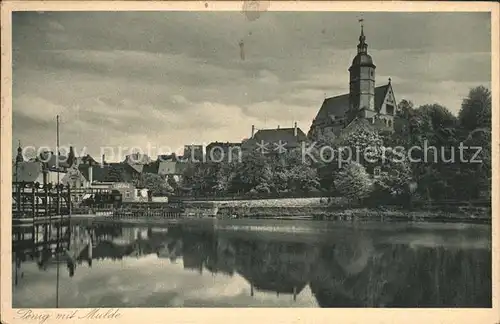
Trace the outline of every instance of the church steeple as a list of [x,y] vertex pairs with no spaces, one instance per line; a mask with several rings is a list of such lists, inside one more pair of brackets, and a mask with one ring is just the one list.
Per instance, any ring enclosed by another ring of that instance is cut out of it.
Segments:
[[17,151],[16,162],[24,162],[23,154],[22,152],[23,150],[21,146],[21,144],[20,140],[18,146]]
[[358,54],[363,53],[363,54],[367,54],[367,46],[368,46],[365,41],[366,41],[366,38],[364,34],[364,28],[363,23],[364,19],[360,19],[359,21],[361,24],[361,32],[359,38],[359,43],[357,47],[358,49]]
[[351,119],[357,116],[362,116],[366,118],[371,118],[371,116],[375,110],[374,100],[375,90],[375,66],[371,57],[367,52],[367,47],[366,38],[364,31],[363,19],[360,19],[361,26],[361,30],[357,47],[357,55],[355,56],[349,69],[350,77],[350,88],[349,99],[350,117],[347,119]]

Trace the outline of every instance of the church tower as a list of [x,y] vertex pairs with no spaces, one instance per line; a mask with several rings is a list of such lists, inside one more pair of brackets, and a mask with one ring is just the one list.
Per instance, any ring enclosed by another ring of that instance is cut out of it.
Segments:
[[367,118],[372,118],[375,114],[375,105],[374,101],[375,93],[375,66],[371,57],[368,53],[366,39],[363,28],[363,24],[361,24],[361,32],[359,39],[359,43],[357,46],[357,54],[353,60],[350,69],[349,67],[350,78],[349,107],[351,119],[357,116]]

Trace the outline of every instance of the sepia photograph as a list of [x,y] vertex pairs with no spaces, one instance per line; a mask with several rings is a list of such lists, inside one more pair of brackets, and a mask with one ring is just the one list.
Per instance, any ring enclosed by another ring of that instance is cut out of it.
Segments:
[[29,323],[48,323],[40,309],[88,309],[79,313],[82,320],[114,318],[125,308],[464,308],[492,309],[494,305],[494,196],[494,164],[498,165],[498,110],[498,70],[498,37],[494,44],[493,7],[457,11],[365,10],[359,5],[356,10],[276,9],[271,1],[247,1],[234,4],[235,10],[216,10],[212,2],[200,2],[190,11],[178,3],[175,10],[83,10],[26,9],[9,11],[11,71],[9,109],[5,108],[2,90],[2,230],[6,223],[12,232],[2,239],[2,271],[2,290],[8,290],[16,319]]

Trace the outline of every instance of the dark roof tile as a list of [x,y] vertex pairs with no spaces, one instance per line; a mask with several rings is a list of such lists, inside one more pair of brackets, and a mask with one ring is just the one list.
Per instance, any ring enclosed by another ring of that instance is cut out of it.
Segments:
[[[325,99],[314,121],[314,125],[315,124],[322,122],[331,116],[344,117],[349,108],[349,94],[344,94],[338,96],[332,97]],[[374,101],[376,111],[379,111],[382,105],[386,95],[387,91],[391,84],[387,84],[375,88],[375,97]],[[330,119],[328,119],[329,123]]]
[[260,130],[254,135],[253,140],[258,142],[265,141],[263,142],[273,143],[281,141],[285,142],[289,145],[297,144],[300,142],[307,141],[307,138],[303,131],[299,128],[297,128],[297,136],[294,135],[294,128],[281,128],[277,129],[266,129]]

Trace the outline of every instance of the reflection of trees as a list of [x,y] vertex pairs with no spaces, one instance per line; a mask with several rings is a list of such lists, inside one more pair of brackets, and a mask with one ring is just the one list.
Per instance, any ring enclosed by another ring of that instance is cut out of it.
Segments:
[[253,289],[265,291],[274,291],[278,293],[299,293],[307,285],[313,264],[316,258],[316,249],[303,243],[262,241],[234,240],[233,242],[236,252],[236,267],[238,272],[249,281]]
[[[308,284],[321,307],[410,307],[455,306],[468,307],[479,306],[488,307],[491,303],[491,251],[458,249],[438,247],[412,247],[402,244],[376,244],[370,236],[355,232],[330,238],[329,242],[315,243],[298,242],[298,240],[284,241],[254,237],[247,238],[222,236],[212,232],[191,232],[178,228],[164,232],[147,231],[147,235],[140,236],[128,244],[118,245],[106,240],[99,241],[93,249],[93,257],[117,259],[136,254],[156,254],[161,258],[168,258],[172,261],[182,256],[184,268],[202,272],[204,268],[212,273],[232,275],[236,272],[247,280],[252,290],[270,291],[289,294],[298,294]],[[101,230],[94,235],[115,235],[119,230]]]
[[387,245],[379,246],[364,269],[358,273],[350,274],[343,269],[333,257],[333,247],[324,247],[310,283],[311,289],[321,307],[407,307],[480,306],[486,306],[491,304],[491,282],[490,263],[488,251],[446,250],[442,248],[418,248],[414,249],[405,245]]
[[220,273],[232,276],[234,272],[236,262],[235,255],[235,250],[231,243],[227,240],[221,238],[217,238],[215,243],[216,245],[214,249],[210,249],[207,257],[205,262],[205,266],[210,272],[215,273]]

